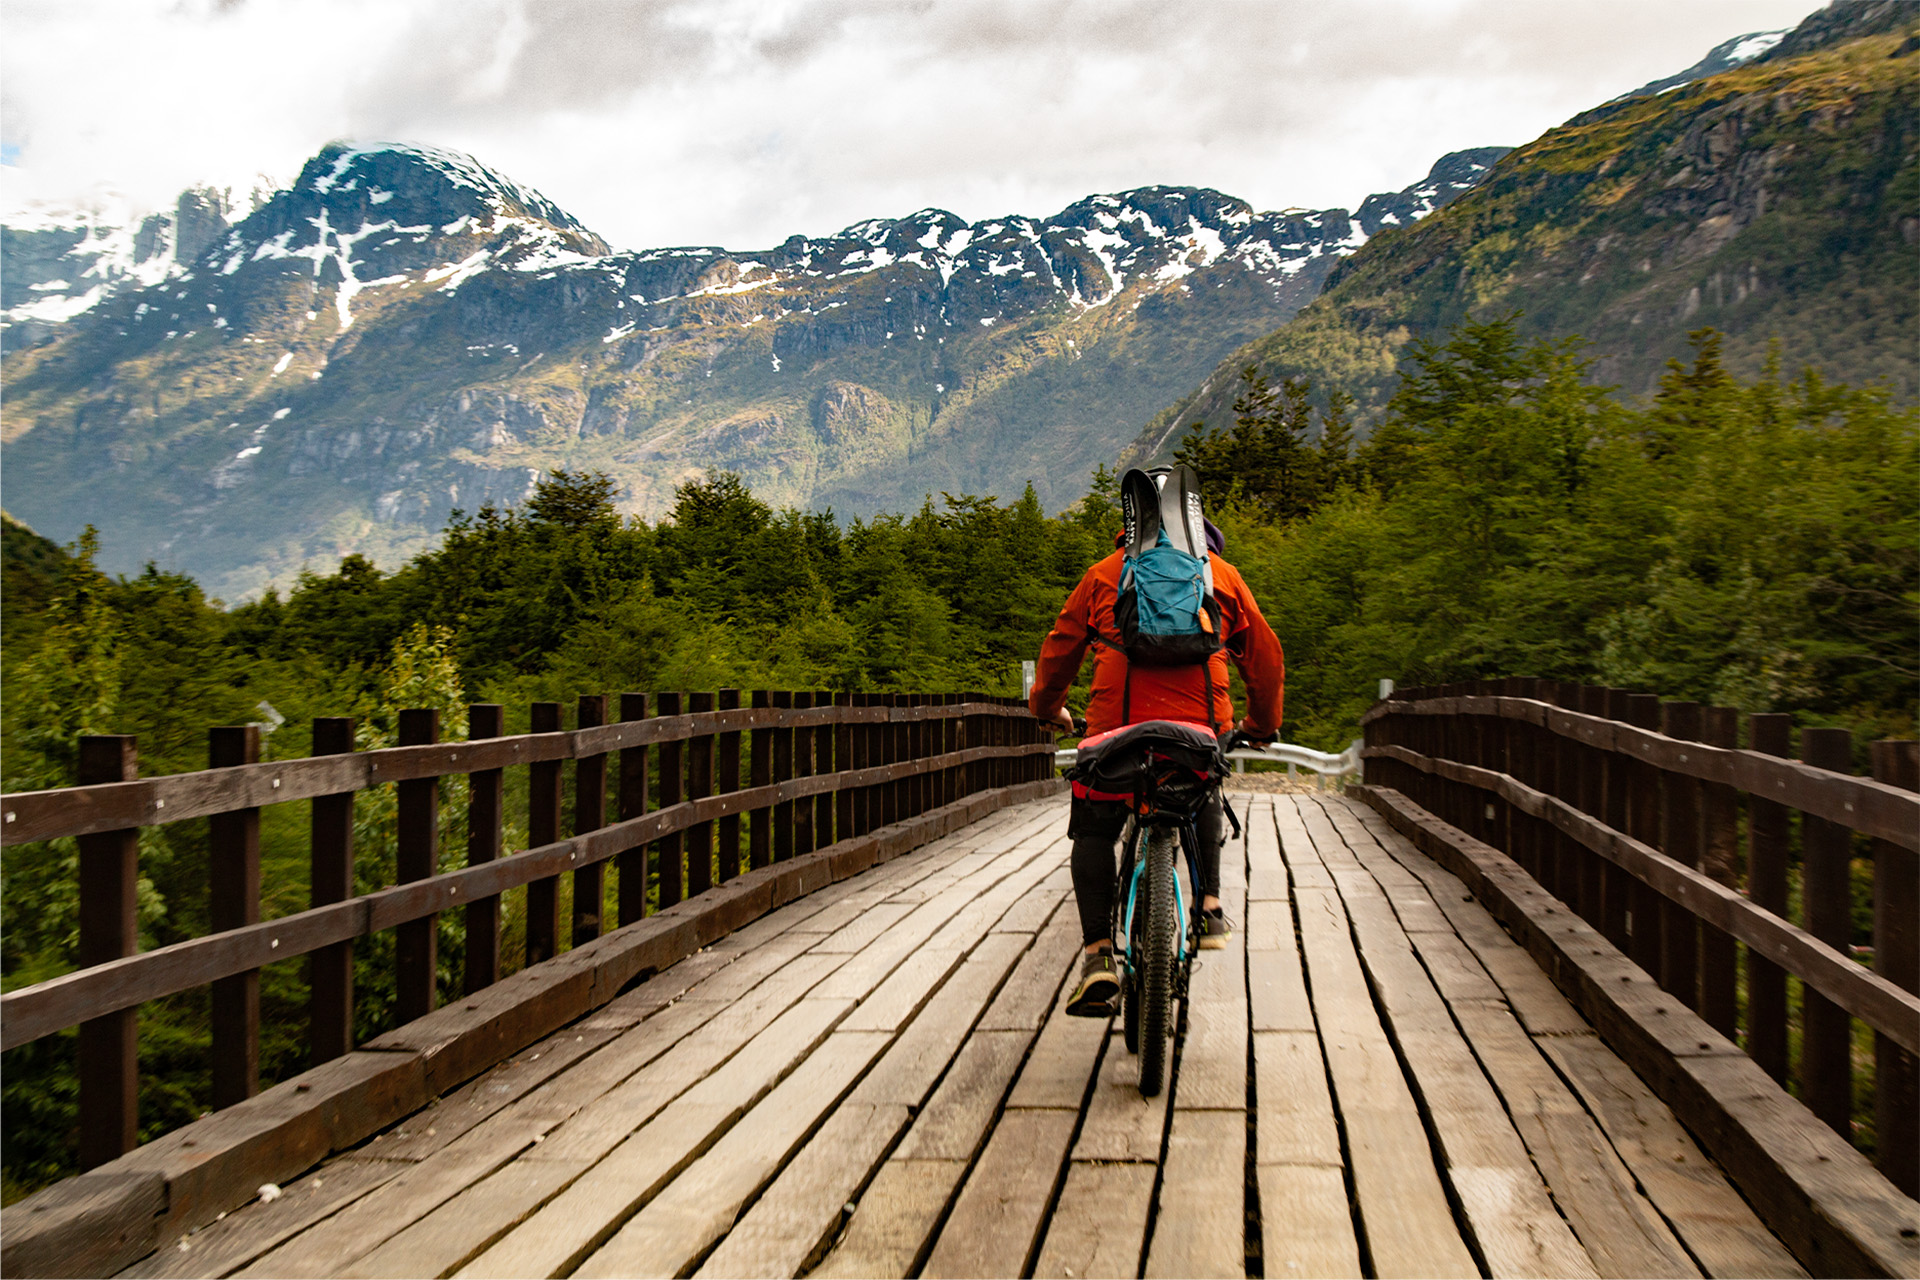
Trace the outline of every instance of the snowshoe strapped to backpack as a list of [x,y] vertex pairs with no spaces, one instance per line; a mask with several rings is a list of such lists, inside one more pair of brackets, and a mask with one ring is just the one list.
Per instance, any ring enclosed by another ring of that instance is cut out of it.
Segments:
[[1130,663],[1153,667],[1185,666],[1203,663],[1222,648],[1220,607],[1213,593],[1213,574],[1205,538],[1197,475],[1183,464],[1155,476],[1134,468],[1124,474],[1120,486],[1126,545],[1114,614],[1119,643]]

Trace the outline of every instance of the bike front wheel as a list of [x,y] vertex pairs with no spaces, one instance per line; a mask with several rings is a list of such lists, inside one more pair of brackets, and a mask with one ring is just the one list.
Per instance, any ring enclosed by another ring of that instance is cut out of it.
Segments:
[[1154,828],[1146,835],[1144,854],[1145,923],[1134,951],[1139,958],[1139,1031],[1140,1091],[1144,1097],[1158,1096],[1164,1085],[1166,1071],[1179,921],[1176,914],[1175,857],[1178,848],[1176,832],[1166,828]]

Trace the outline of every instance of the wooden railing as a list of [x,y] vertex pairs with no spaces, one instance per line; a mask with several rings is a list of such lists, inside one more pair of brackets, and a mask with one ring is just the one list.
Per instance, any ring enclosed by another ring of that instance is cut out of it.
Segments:
[[[1872,1091],[1878,1165],[1910,1197],[1920,1173],[1920,1106],[1916,1105],[1916,1051],[1920,1049],[1920,895],[1916,895],[1920,821],[1920,742],[1872,743],[1873,778],[1852,776],[1852,741],[1846,729],[1804,728],[1796,761],[1788,715],[1749,714],[1741,747],[1741,717],[1733,710],[1545,680],[1509,679],[1397,691],[1365,715],[1365,778],[1369,785],[1393,788],[1438,818],[1505,853],[1704,1020],[1735,1043],[1838,1133],[1854,1142],[1854,1021],[1871,1029],[1875,1048],[1862,1073]],[[1853,862],[1863,858],[1872,865],[1871,969],[1853,938]]]
[[[139,779],[134,738],[102,735],[81,740],[79,786],[0,797],[0,844],[78,837],[81,969],[0,996],[0,1050],[79,1026],[81,1166],[90,1169],[134,1148],[137,1105],[136,1020],[141,1002],[211,986],[213,1105],[226,1108],[257,1092],[261,965],[308,956],[312,1065],[354,1048],[353,939],[392,930],[397,1022],[431,1013],[437,1003],[436,915],[455,908],[465,914],[465,993],[480,991],[501,979],[501,893],[525,886],[525,965],[539,964],[560,952],[560,875],[572,875],[571,945],[592,941],[603,929],[606,863],[617,866],[616,927],[698,895],[739,875],[890,826],[981,791],[1052,777],[1054,745],[1018,700],[983,696],[755,692],[744,709],[738,691],[620,695],[612,723],[604,696],[580,697],[573,731],[563,730],[560,702],[532,703],[529,734],[502,736],[504,711],[497,703],[469,707],[467,739],[442,743],[437,711],[401,711],[397,747],[355,752],[352,719],[316,719],[310,758],[260,763],[257,727],[213,728],[207,771]],[[209,819],[211,934],[137,954],[136,897],[139,828],[199,818]],[[311,909],[261,921],[260,810],[266,805],[311,801]],[[397,884],[354,894],[353,794],[388,784],[397,789]],[[440,783],[464,776],[469,798],[465,866],[440,871]],[[528,849],[502,857],[506,769],[526,768]],[[574,761],[573,833],[561,837],[563,761]],[[610,771],[616,819],[606,824]]]

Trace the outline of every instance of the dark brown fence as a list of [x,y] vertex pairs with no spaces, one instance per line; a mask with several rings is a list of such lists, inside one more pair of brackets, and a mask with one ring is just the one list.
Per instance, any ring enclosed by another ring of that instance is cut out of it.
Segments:
[[[1920,1107],[1916,1106],[1916,1052],[1920,1045],[1917,861],[1920,842],[1920,742],[1872,743],[1873,778],[1852,776],[1852,741],[1846,729],[1804,728],[1795,760],[1789,716],[1739,714],[1734,711],[1622,691],[1530,679],[1508,679],[1398,691],[1365,716],[1365,781],[1397,790],[1437,817],[1505,853],[1679,999],[1733,1041],[1839,1134],[1854,1142],[1855,1088],[1871,1090],[1878,1165],[1909,1196],[1920,1179]],[[1871,865],[1872,944],[1854,945],[1854,863]],[[1872,1031],[1872,1052],[1854,1054],[1855,1021]]]
[[[604,696],[580,697],[573,731],[564,730],[561,703],[532,703],[529,734],[504,736],[502,706],[470,706],[465,740],[445,742],[437,711],[402,711],[396,748],[356,752],[351,719],[316,719],[310,758],[260,763],[257,728],[213,728],[208,771],[141,779],[131,736],[86,737],[80,747],[80,786],[0,797],[0,844],[78,837],[81,969],[0,997],[0,1050],[79,1026],[81,1166],[92,1169],[134,1147],[137,1113],[136,1017],[141,1002],[211,986],[214,1106],[231,1106],[258,1091],[259,967],[307,956],[313,1065],[353,1049],[353,939],[391,929],[395,936],[396,1020],[405,1023],[436,1007],[436,915],[459,909],[466,924],[464,988],[469,995],[501,978],[500,894],[526,888],[525,965],[560,953],[560,876],[572,876],[571,945],[706,891],[742,873],[906,820],[982,791],[1052,777],[1054,745],[1018,700],[965,695],[754,692],[746,709],[736,691],[620,695],[612,723]],[[197,818],[209,819],[212,934],[136,955],[138,829]],[[311,909],[261,921],[260,808],[299,801],[311,802]],[[354,894],[353,794],[388,783],[397,789],[397,884],[367,894]],[[469,799],[465,866],[441,872],[441,780],[464,777]],[[505,770],[526,769],[528,850],[504,856]],[[574,761],[573,833],[562,838],[563,763]],[[606,920],[605,864],[617,865],[617,910]],[[610,774],[616,818],[606,823]]]

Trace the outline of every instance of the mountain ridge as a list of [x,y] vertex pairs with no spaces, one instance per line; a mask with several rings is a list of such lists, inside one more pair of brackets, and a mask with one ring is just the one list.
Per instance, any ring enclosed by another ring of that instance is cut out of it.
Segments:
[[1134,459],[1166,456],[1195,425],[1226,426],[1241,369],[1256,365],[1268,378],[1302,377],[1354,393],[1362,429],[1384,412],[1402,348],[1415,339],[1435,340],[1464,318],[1520,313],[1519,332],[1526,341],[1582,335],[1597,378],[1629,398],[1649,394],[1694,327],[1720,328],[1728,367],[1740,377],[1756,378],[1773,359],[1790,375],[1809,365],[1831,378],[1855,383],[1882,382],[1897,399],[1920,395],[1910,350],[1920,324],[1911,287],[1913,245],[1920,244],[1920,123],[1911,106],[1912,56],[1920,44],[1920,8],[1876,0],[1819,10],[1765,53],[1718,75],[1652,95],[1628,96],[1581,114],[1506,155],[1470,193],[1417,226],[1378,236],[1330,271],[1322,295],[1280,328],[1238,349],[1146,427],[1126,453]]
[[912,505],[937,490],[985,492],[1032,481],[1046,503],[1063,506],[1169,394],[1312,298],[1331,265],[1378,227],[1421,218],[1471,186],[1501,149],[1456,153],[1414,188],[1373,198],[1362,209],[1255,211],[1243,200],[1204,188],[1154,186],[1087,197],[1044,219],[1018,214],[971,223],[932,208],[751,252],[696,246],[617,252],[549,200],[457,153],[406,144],[334,145],[313,156],[297,179],[205,246],[184,272],[107,297],[46,341],[7,354],[10,396],[4,428],[16,515],[63,537],[92,519],[116,568],[154,558],[196,573],[225,595],[244,595],[298,568],[359,549],[390,560],[420,547],[451,508],[515,501],[548,469],[599,465],[621,478],[625,510],[658,514],[678,482],[716,465],[736,470],[774,501],[860,514]]

